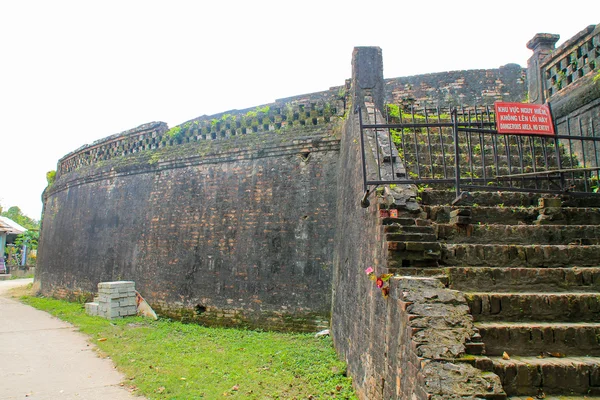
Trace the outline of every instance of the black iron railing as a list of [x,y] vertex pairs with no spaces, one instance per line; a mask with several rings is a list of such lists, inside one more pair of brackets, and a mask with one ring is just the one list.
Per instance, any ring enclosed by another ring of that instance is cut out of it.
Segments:
[[363,151],[363,163],[365,199],[375,186],[389,184],[443,185],[449,188],[453,187],[458,195],[464,190],[518,191],[548,193],[565,193],[573,195],[597,194],[600,180],[600,137],[596,137],[593,119],[583,124],[580,120],[574,130],[571,126],[568,134],[546,136],[497,133],[493,108],[483,107],[444,109],[417,109],[391,105],[387,105],[383,115],[373,108],[358,110],[361,130],[361,147]]

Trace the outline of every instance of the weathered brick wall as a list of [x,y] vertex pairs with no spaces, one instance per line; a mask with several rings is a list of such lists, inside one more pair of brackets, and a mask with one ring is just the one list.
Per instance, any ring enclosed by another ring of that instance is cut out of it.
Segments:
[[335,123],[331,123],[278,134],[247,134],[225,140],[201,141],[102,160],[61,175],[45,194],[46,200],[37,271],[44,293],[94,292],[99,281],[130,280],[160,314],[214,324],[246,326],[277,329],[313,330],[329,325],[337,163],[339,142],[334,135]]
[[[339,170],[334,266],[332,322],[332,330],[335,348],[348,365],[348,373],[353,379],[355,389],[360,399],[382,399],[384,392],[397,387],[396,374],[389,371],[397,368],[394,356],[402,345],[408,343],[404,334],[407,321],[403,319],[393,301],[385,300],[379,290],[363,271],[370,266],[378,273],[384,272],[386,257],[382,232],[379,228],[376,207],[361,208],[359,203],[363,195],[359,122],[357,114],[350,114],[342,131],[340,165],[347,166]],[[358,68],[367,73],[371,70],[374,75],[363,77],[362,81],[367,85],[364,90],[359,84],[359,79],[353,77],[352,88],[353,98],[359,99],[361,106],[365,95],[376,99],[381,96],[376,85],[369,86],[370,81],[377,82],[378,66],[365,62],[370,68]],[[353,71],[361,55],[368,60],[379,60],[382,54],[371,54],[373,49],[358,48],[353,55]],[[405,390],[410,391],[408,382],[416,377],[415,372],[407,369],[402,372],[402,378],[406,381]],[[415,360],[410,357],[404,361],[404,366]]]
[[[372,267],[377,275],[392,272],[388,268],[388,248],[376,205],[378,201],[373,194],[370,208],[361,208],[359,204],[363,194],[359,120],[357,114],[350,114],[343,126],[339,164],[345,167],[339,169],[334,265],[332,323],[333,338],[336,349],[346,362],[359,398],[371,400],[390,399],[432,400],[468,398],[501,398],[502,389],[499,379],[493,374],[487,375],[467,364],[456,361],[465,354],[465,343],[474,333],[473,321],[464,298],[460,293],[445,288],[439,279],[395,276],[389,280],[389,296],[384,298],[381,291],[367,276],[365,269]],[[378,80],[383,81],[381,51],[376,48],[354,48],[351,96],[363,110],[363,118],[369,115],[365,109],[381,103],[382,92]],[[410,211],[404,196],[405,204],[395,203],[407,217],[419,215],[419,210]],[[410,190],[416,196],[415,188],[406,187],[403,195],[410,196]]]
[[496,101],[523,102],[527,92],[527,78],[525,69],[516,64],[508,64],[497,69],[479,70],[470,70],[443,72],[396,78],[385,80],[385,96],[388,103],[433,107],[492,105]]

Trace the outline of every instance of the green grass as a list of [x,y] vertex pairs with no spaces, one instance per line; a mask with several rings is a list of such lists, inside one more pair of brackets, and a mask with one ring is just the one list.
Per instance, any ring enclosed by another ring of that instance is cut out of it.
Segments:
[[10,280],[23,279],[34,278],[34,274],[29,274],[21,276],[11,275],[11,276]]
[[118,369],[126,375],[128,385],[149,399],[216,399],[229,397],[243,399],[323,399],[327,398],[357,399],[351,387],[351,379],[345,376],[345,364],[337,359],[330,338],[319,338],[306,334],[289,334],[220,328],[210,328],[162,319],[154,321],[138,317],[109,321],[99,317],[91,317],[86,314],[81,304],[46,298],[26,296],[21,298],[23,302],[73,324],[82,332],[90,336],[101,352],[111,357]]

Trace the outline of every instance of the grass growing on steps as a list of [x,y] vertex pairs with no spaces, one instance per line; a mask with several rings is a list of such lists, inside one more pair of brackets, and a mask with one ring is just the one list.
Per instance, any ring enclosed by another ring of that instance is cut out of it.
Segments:
[[20,298],[25,303],[49,313],[78,327],[80,331],[90,336],[101,352],[110,357],[118,368],[127,378],[126,384],[149,399],[215,399],[228,397],[243,399],[322,399],[326,398],[357,399],[351,387],[351,379],[345,376],[345,364],[337,359],[330,338],[317,338],[308,334],[289,334],[220,328],[210,328],[161,319],[156,321],[135,317],[109,321],[99,317],[91,317],[86,314],[81,304],[46,298],[26,296]]

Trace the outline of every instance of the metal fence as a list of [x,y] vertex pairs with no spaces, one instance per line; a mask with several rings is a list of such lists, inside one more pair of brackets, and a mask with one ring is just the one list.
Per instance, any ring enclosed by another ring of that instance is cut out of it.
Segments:
[[512,134],[501,134],[497,132],[493,108],[481,107],[445,109],[435,108],[416,109],[399,105],[387,105],[383,116],[375,110],[358,110],[360,123],[365,199],[375,186],[387,184],[405,184],[432,185],[454,188],[458,196],[463,190],[512,191],[582,195],[594,195],[598,192],[600,173],[600,139],[594,130],[594,122],[570,124],[569,134],[551,136]]

